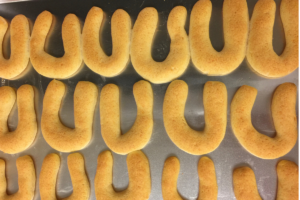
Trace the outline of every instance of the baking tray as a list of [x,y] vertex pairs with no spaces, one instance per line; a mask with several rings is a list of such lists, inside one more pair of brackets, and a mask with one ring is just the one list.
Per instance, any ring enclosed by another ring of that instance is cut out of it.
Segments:
[[[189,94],[185,111],[185,116],[189,125],[196,130],[204,129],[204,115],[202,97],[203,87],[206,81],[220,81],[226,84],[228,92],[228,120],[225,138],[217,149],[207,155],[214,161],[218,185],[218,199],[223,200],[235,199],[232,183],[232,172],[234,168],[244,165],[249,166],[254,170],[259,192],[263,199],[275,199],[277,186],[276,164],[279,160],[284,159],[290,160],[298,164],[298,142],[288,154],[278,159],[270,160],[264,160],[256,157],[244,150],[233,134],[230,122],[230,104],[233,96],[239,87],[246,84],[257,88],[258,94],[252,112],[252,121],[255,128],[259,131],[269,136],[274,136],[275,131],[271,116],[270,105],[272,95],[276,87],[285,82],[292,82],[298,86],[298,69],[289,75],[279,79],[266,79],[258,76],[251,71],[244,60],[237,70],[226,76],[208,76],[200,74],[190,61],[188,69],[179,79],[186,81],[189,87]],[[74,0],[70,1],[52,0],[44,0],[42,1],[34,1],[0,4],[0,15],[9,20],[18,14],[24,14],[33,22],[42,11],[47,10],[51,12],[56,16],[57,24],[54,28],[54,33],[51,37],[47,51],[54,56],[62,56],[64,53],[61,36],[61,24],[66,14],[75,13],[83,23],[88,12],[92,6],[99,6],[106,12],[106,16],[101,39],[101,44],[107,54],[111,54],[112,50],[110,26],[110,20],[114,11],[119,8],[126,10],[130,15],[134,24],[138,14],[144,7],[154,6],[159,12],[159,22],[152,52],[153,58],[158,61],[164,61],[169,51],[170,40],[166,27],[167,17],[172,8],[178,5],[184,5],[188,11],[188,16],[186,27],[188,33],[190,11],[197,0],[131,0],[123,1],[119,0],[87,1]],[[170,156],[178,156],[181,166],[178,182],[178,191],[185,199],[196,199],[198,195],[198,183],[197,166],[200,156],[195,156],[184,152],[171,142],[164,128],[163,122],[162,111],[164,96],[169,83],[156,85],[152,84],[154,95],[154,127],[152,137],[143,151],[147,156],[150,162],[152,187],[150,199],[155,200],[162,199],[161,184],[161,177],[165,159]],[[67,159],[68,153],[60,153],[50,147],[43,138],[40,125],[42,109],[42,102],[45,91],[51,79],[43,77],[30,67],[29,72],[22,78],[12,81],[1,79],[1,86],[7,85],[16,88],[24,84],[32,84],[36,90],[36,110],[39,124],[37,136],[32,146],[25,151],[17,154],[11,155],[0,152],[0,157],[6,160],[6,173],[8,180],[8,194],[18,191],[16,163],[17,158],[24,155],[31,155],[34,160],[37,178],[35,195],[34,199],[40,199],[38,183],[39,174],[44,157],[50,153],[56,152],[60,155],[62,160],[57,183],[57,197],[62,198],[69,196],[72,192],[72,186],[67,165]],[[123,132],[128,131],[133,124],[136,116],[136,106],[132,92],[133,84],[142,79],[135,71],[130,62],[125,71],[120,75],[113,78],[106,78],[94,73],[85,66],[78,74],[71,78],[62,81],[67,85],[68,90],[61,109],[60,116],[64,124],[74,128],[73,105],[73,95],[76,84],[80,81],[90,81],[96,84],[100,90],[107,83],[117,84],[121,90],[121,128]],[[94,115],[93,135],[90,145],[86,148],[80,151],[84,155],[87,173],[91,187],[90,199],[95,199],[94,177],[96,172],[97,158],[100,152],[108,149],[103,140],[100,130],[99,103],[99,98]],[[222,50],[224,44],[222,22],[222,0],[212,0],[213,8],[210,26],[210,35],[213,47],[218,51]],[[126,156],[114,154],[113,183],[117,191],[125,189],[128,184],[128,175],[126,161]],[[280,1],[276,0],[277,7],[275,20],[273,45],[276,53],[281,54],[285,45],[284,33],[279,15],[279,7]],[[17,127],[17,112],[16,105],[9,118],[8,124],[12,131]],[[249,15],[251,16],[256,0],[248,0]],[[6,56],[9,56],[9,47],[4,47],[8,52]]]

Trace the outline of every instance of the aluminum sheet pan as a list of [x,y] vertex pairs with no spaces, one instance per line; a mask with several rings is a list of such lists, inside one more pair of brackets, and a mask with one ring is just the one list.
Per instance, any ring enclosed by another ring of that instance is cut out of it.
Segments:
[[[298,163],[298,142],[290,152],[281,158],[273,160],[265,160],[255,157],[242,148],[232,132],[230,121],[230,104],[234,94],[239,87],[246,84],[258,88],[258,95],[252,113],[252,122],[257,130],[272,137],[275,133],[270,110],[271,99],[275,88],[283,82],[292,82],[298,85],[298,70],[283,78],[277,79],[266,79],[258,76],[251,71],[244,60],[238,69],[226,76],[212,77],[200,74],[191,63],[186,72],[179,78],[187,82],[189,87],[189,94],[185,111],[185,116],[190,126],[198,131],[204,128],[204,115],[202,97],[204,83],[208,81],[220,81],[226,84],[228,92],[228,120],[225,138],[215,151],[207,155],[213,160],[215,165],[218,185],[218,200],[230,200],[235,199],[232,183],[232,172],[234,168],[243,165],[251,166],[255,173],[259,192],[263,199],[275,199],[277,184],[276,165],[279,160],[286,159]],[[152,6],[158,10],[160,19],[152,51],[153,58],[158,61],[164,61],[169,51],[170,40],[166,27],[167,17],[172,8],[179,4],[186,7],[188,11],[188,18],[196,0],[131,0],[123,1],[119,0],[87,1],[75,0],[71,1],[51,0],[43,1],[35,1],[0,4],[0,15],[10,20],[17,14],[25,14],[33,23],[39,13],[45,10],[51,11],[58,19],[54,34],[51,38],[47,51],[54,56],[62,56],[64,53],[61,36],[61,24],[64,16],[70,13],[75,13],[83,23],[89,9],[93,6],[100,6],[106,13],[106,20],[103,27],[101,43],[106,53],[111,54],[112,50],[110,31],[110,20],[113,12],[120,7],[128,12],[134,22],[139,12],[145,7]],[[150,141],[143,151],[147,156],[150,162],[152,187],[150,199],[155,200],[162,199],[161,184],[161,178],[164,162],[167,157],[174,155],[180,159],[181,169],[178,181],[178,190],[185,199],[196,199],[198,195],[198,183],[197,166],[200,156],[191,155],[184,152],[171,142],[164,128],[162,114],[162,107],[165,93],[169,83],[157,85],[152,84],[154,95],[154,127],[152,136]],[[72,193],[72,186],[67,166],[67,159],[68,153],[60,153],[51,148],[45,141],[41,133],[40,124],[42,109],[42,100],[48,84],[51,80],[40,75],[31,67],[27,75],[18,80],[10,81],[1,79],[1,86],[7,85],[17,88],[24,84],[30,84],[36,87],[36,108],[39,125],[37,137],[33,145],[27,150],[18,154],[10,155],[0,152],[0,157],[6,160],[7,164],[8,192],[13,193],[18,190],[16,163],[17,158],[27,154],[33,157],[36,169],[37,180],[35,200],[40,199],[38,184],[39,175],[44,157],[49,153],[56,152],[61,155],[62,161],[57,184],[57,197],[62,198],[66,197]],[[64,124],[70,127],[74,127],[73,106],[73,95],[75,87],[78,81],[86,80],[95,83],[100,90],[106,83],[115,83],[121,88],[121,128],[123,132],[128,131],[133,124],[136,116],[136,107],[132,91],[133,84],[142,79],[135,71],[130,62],[125,71],[119,76],[112,78],[101,77],[85,66],[76,76],[62,81],[69,87],[63,103],[60,116]],[[90,199],[95,199],[94,178],[96,172],[97,158],[100,152],[108,149],[103,140],[100,132],[99,105],[99,100],[95,112],[92,141],[88,147],[80,151],[84,155],[87,173],[91,187],[91,194]],[[218,51],[222,50],[224,44],[222,22],[222,0],[212,0],[213,8],[210,29],[210,36],[212,40],[212,44]],[[128,175],[125,156],[114,154],[113,183],[117,191],[127,188],[128,183]],[[276,53],[281,54],[285,45],[284,33],[279,15],[279,0],[276,0],[277,6],[273,43]],[[17,109],[15,108],[10,116],[8,124],[13,131],[17,125]],[[256,0],[248,0],[249,15],[251,16]],[[187,18],[186,30],[188,31],[189,23]]]

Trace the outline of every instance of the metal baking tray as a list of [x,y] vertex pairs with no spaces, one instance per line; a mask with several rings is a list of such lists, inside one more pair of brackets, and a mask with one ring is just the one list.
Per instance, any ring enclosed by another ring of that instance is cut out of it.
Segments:
[[[258,95],[252,113],[252,122],[257,130],[269,136],[273,136],[275,131],[271,115],[270,104],[275,88],[285,82],[292,82],[298,86],[298,69],[289,75],[279,79],[266,79],[258,76],[251,71],[244,60],[237,70],[227,76],[209,76],[203,75],[196,70],[191,62],[186,72],[179,79],[186,81],[189,87],[189,94],[185,111],[185,116],[190,126],[198,131],[204,128],[204,115],[202,97],[204,83],[208,81],[220,81],[226,84],[228,92],[228,120],[225,138],[217,149],[207,155],[214,161],[218,185],[218,200],[230,200],[235,199],[232,183],[232,172],[234,168],[244,165],[250,166],[254,170],[259,192],[263,199],[275,199],[276,195],[277,183],[276,165],[279,160],[284,159],[290,160],[298,164],[298,142],[288,154],[278,159],[270,160],[264,160],[256,157],[244,150],[233,134],[230,121],[230,104],[234,94],[241,85],[249,85],[258,89]],[[143,8],[151,6],[158,10],[160,19],[157,29],[152,52],[153,58],[157,61],[162,61],[168,56],[170,40],[166,27],[167,17],[172,8],[180,4],[187,8],[188,14],[186,29],[188,33],[190,11],[197,0],[131,0],[123,1],[119,0],[87,1],[74,0],[70,1],[52,0],[42,0],[38,1],[28,1],[0,4],[0,15],[9,20],[18,14],[23,14],[31,20],[31,26],[41,11],[48,10],[56,16],[57,24],[54,29],[54,33],[51,37],[47,51],[54,56],[62,56],[64,52],[61,36],[61,24],[66,14],[75,13],[83,23],[88,12],[92,6],[102,7],[106,14],[101,40],[101,44],[107,54],[111,54],[112,48],[110,29],[110,20],[114,11],[119,8],[126,10],[131,16],[133,24],[138,14]],[[143,150],[150,162],[152,187],[150,199],[155,200],[162,199],[161,184],[161,177],[165,159],[170,156],[178,156],[181,166],[178,182],[178,191],[185,199],[196,199],[198,195],[198,183],[197,166],[200,156],[195,156],[184,152],[171,142],[164,128],[162,114],[162,107],[165,93],[169,83],[156,85],[152,84],[154,95],[154,127],[151,140]],[[37,178],[35,195],[34,200],[40,199],[38,183],[39,174],[44,157],[49,153],[56,152],[60,155],[62,160],[57,183],[57,197],[62,198],[69,196],[72,192],[72,186],[67,165],[67,159],[68,153],[60,153],[50,147],[45,141],[42,135],[40,125],[42,109],[42,102],[45,91],[51,79],[42,77],[31,66],[29,71],[24,77],[12,81],[1,79],[1,86],[7,85],[16,88],[24,84],[32,84],[36,90],[36,109],[39,125],[36,140],[30,148],[18,154],[10,155],[0,152],[0,158],[5,159],[7,164],[6,173],[8,180],[8,194],[18,191],[16,163],[17,158],[24,155],[30,155],[34,159]],[[133,125],[136,115],[136,106],[132,92],[133,84],[142,78],[135,71],[130,62],[125,71],[118,76],[111,78],[106,78],[94,73],[85,65],[78,75],[62,81],[67,85],[68,90],[61,109],[60,116],[64,124],[70,127],[74,127],[73,107],[73,95],[76,84],[82,80],[94,82],[100,90],[107,83],[117,84],[121,90],[121,128],[124,133]],[[95,199],[94,177],[96,172],[97,158],[100,152],[108,149],[103,140],[100,132],[99,103],[99,98],[94,115],[93,135],[90,145],[86,148],[80,151],[84,155],[87,174],[90,182],[91,190],[90,199]],[[224,44],[222,22],[222,0],[212,0],[213,8],[210,26],[210,36],[213,46],[218,51],[222,50]],[[125,189],[128,184],[128,175],[126,161],[126,156],[114,154],[113,183],[117,191]],[[285,45],[284,34],[279,14],[279,8],[280,0],[276,0],[277,5],[273,44],[276,53],[281,54]],[[9,126],[12,131],[17,127],[17,112],[16,105],[9,118]],[[248,0],[249,16],[250,18],[257,0]],[[9,57],[9,47],[3,47],[8,50]]]

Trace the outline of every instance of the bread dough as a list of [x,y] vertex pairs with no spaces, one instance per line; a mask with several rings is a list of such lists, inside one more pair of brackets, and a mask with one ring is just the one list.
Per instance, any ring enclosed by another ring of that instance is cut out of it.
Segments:
[[236,169],[235,169],[233,173],[233,183],[234,193],[237,200],[262,200],[257,189],[256,178],[255,180],[255,175],[251,168],[247,167],[241,167]]
[[190,22],[190,28],[189,35],[192,61],[195,66],[201,73],[213,76],[222,76],[230,73],[238,67],[245,58],[249,23],[249,17],[247,4],[246,0],[224,0],[223,7],[223,18],[224,40],[224,47],[221,52],[216,51],[213,47],[211,43],[209,34],[211,13],[212,13],[212,4],[210,0],[199,0],[194,6],[191,13]]
[[61,57],[57,58],[45,52],[45,42],[51,26],[54,17],[51,13],[47,11],[43,11],[37,18],[34,25],[31,37],[30,46],[30,59],[33,66],[38,73],[44,76],[51,78],[57,78],[61,79],[68,78],[75,74],[80,68],[82,63],[81,46],[81,29],[79,19],[73,14],[68,14],[65,18],[62,25],[62,36],[65,54]]
[[101,92],[100,99],[100,114],[101,130],[102,136],[107,146],[113,151],[119,154],[126,154],[136,150],[142,149],[148,142],[150,140],[153,128],[153,93],[152,88],[149,82],[142,80],[134,84],[133,89],[133,93],[136,101],[137,107],[137,116],[133,126],[126,134],[122,134],[120,128],[120,100],[119,89],[117,85],[111,84],[104,86]]
[[[71,179],[73,188],[73,193],[68,197],[63,200],[88,200],[90,195],[90,187],[88,178],[85,171],[84,160],[83,156],[79,153],[73,153],[68,156],[68,167],[70,174]],[[60,165],[60,156],[54,153],[51,153],[46,156],[43,162],[40,174],[39,181],[39,188],[40,192],[41,200],[56,200],[56,182]]]
[[298,0],[281,0],[280,13],[285,35],[285,47],[283,53],[279,56],[273,51],[273,29],[275,17],[276,5],[273,0],[259,0],[256,4],[251,18],[248,44],[247,49],[247,59],[252,69],[258,74],[268,78],[277,78],[285,76],[297,69],[299,61],[298,58],[298,18],[299,11],[298,10]]
[[[294,163],[290,161],[285,160],[281,160],[277,165],[278,186],[277,187],[277,200],[298,200],[298,166]],[[241,167],[234,170],[233,175],[233,180],[234,192],[237,200],[260,200],[262,199],[259,194],[257,188],[254,172],[248,167]]]
[[278,186],[277,196],[277,200],[298,200],[299,198],[299,193],[298,170],[298,165],[297,165],[293,162],[285,160],[281,160],[277,165]]
[[1,183],[0,192],[0,199],[3,200],[22,200],[20,199],[32,200],[34,196],[35,192],[35,187],[36,179],[34,163],[31,157],[27,155],[17,158],[16,163],[17,168],[18,172],[18,183],[19,189],[16,193],[9,195],[8,196],[6,192],[7,188],[7,181],[5,175],[5,161],[2,159],[0,159],[0,185]]
[[101,47],[99,43],[100,39],[99,31],[101,26],[103,22],[104,14],[101,8],[93,7],[89,12],[86,18],[82,34],[83,46],[83,58],[86,65],[94,72],[107,77],[113,77],[121,73],[125,69],[127,65],[129,60],[129,56],[131,31],[131,19],[127,12],[121,9],[116,10],[112,16],[111,21],[111,30],[113,51],[111,56],[107,56]]
[[292,83],[284,83],[277,87],[273,95],[271,108],[275,129],[277,133],[275,137],[272,138],[258,132],[253,126],[251,122],[251,111],[257,94],[257,90],[250,86],[245,85],[239,88],[232,100],[231,105],[231,124],[233,132],[240,143],[247,151],[256,156],[265,159],[274,159],[283,156],[289,152],[297,142],[297,120],[295,107],[296,103],[297,87]]
[[[18,153],[27,149],[33,142],[36,136],[37,132],[37,122],[34,104],[34,90],[32,86],[28,85],[22,85],[17,91],[17,96],[14,89],[8,86],[0,87],[0,124],[0,150],[6,153],[13,154]],[[17,97],[18,115],[18,125],[15,131],[9,131],[7,121],[16,100]]]
[[127,189],[120,192],[115,192],[113,186],[112,180],[113,174],[113,159],[112,155],[110,151],[103,151],[98,157],[98,161],[97,170],[95,178],[95,192],[97,200],[121,200],[144,199],[149,199],[150,194],[151,190],[151,186],[150,169],[148,159],[142,151],[135,151],[128,154],[127,159],[127,164],[129,180],[129,184]]
[[166,131],[173,143],[182,150],[190,154],[199,155],[206,154],[215,150],[219,146],[225,135],[227,120],[227,90],[225,85],[221,82],[211,81],[206,82],[203,93],[203,99],[206,127],[205,125],[204,131],[197,131],[190,128],[185,119],[184,115],[184,111],[188,93],[188,86],[183,80],[175,80],[169,85],[165,95],[163,106],[163,118]]
[[[199,195],[198,200],[210,200],[217,199],[218,193],[218,188],[215,171],[214,163],[210,158],[206,157],[202,157],[199,161],[198,166],[198,173],[200,182],[199,187]],[[181,200],[183,199],[180,195],[177,190],[177,181],[180,170],[180,165],[179,160],[175,157],[169,157],[165,162],[162,177],[162,194],[164,200]]]
[[23,15],[17,15],[12,19],[10,27],[11,47],[11,54],[9,59],[5,59],[3,56],[3,42],[5,35],[8,30],[8,23],[4,18],[0,17],[0,42],[1,46],[0,51],[0,77],[6,79],[11,79],[16,78],[27,68],[29,61],[29,51],[30,31],[28,19]]
[[74,96],[74,115],[75,127],[76,128],[72,129],[63,125],[60,120],[59,116],[59,112],[62,100],[62,99],[65,94],[66,86],[61,82],[56,80],[52,80],[49,84],[45,93],[43,104],[43,110],[41,120],[41,125],[42,131],[44,138],[49,145],[53,148],[59,151],[64,152],[70,152],[80,150],[86,147],[89,143],[91,139],[92,135],[92,128],[94,116],[94,112],[97,100],[98,92],[97,86],[90,82],[86,81],[79,81],[75,89]]
[[151,52],[152,50],[152,45],[155,31],[158,21],[158,14],[156,9],[151,7],[144,8],[139,14],[133,28],[132,34],[131,55],[131,61],[137,73],[143,77],[153,83],[159,84],[168,82],[182,75],[188,66],[190,60],[189,45],[187,34],[184,28],[186,21],[187,12],[185,7],[181,6],[177,6],[171,10],[167,23],[168,32],[171,39],[170,51],[166,59],[162,62],[157,62],[153,60]]

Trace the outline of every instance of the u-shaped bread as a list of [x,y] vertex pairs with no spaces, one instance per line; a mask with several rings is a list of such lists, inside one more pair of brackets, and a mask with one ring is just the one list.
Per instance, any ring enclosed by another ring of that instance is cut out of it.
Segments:
[[54,18],[52,14],[47,11],[43,11],[37,18],[34,25],[31,37],[30,46],[30,59],[33,66],[38,73],[44,76],[51,78],[57,78],[61,79],[68,78],[75,74],[80,68],[82,63],[81,46],[81,31],[80,24],[79,20],[76,15],[72,14],[68,14],[65,18],[62,25],[62,38],[65,52],[63,57],[57,58],[45,52],[45,44],[47,36],[48,35]]
[[[79,153],[73,153],[68,156],[68,167],[72,183],[73,189],[73,193],[68,197],[62,200],[88,200],[90,195],[90,186],[85,170],[84,160],[83,156]],[[40,174],[39,181],[39,188],[40,192],[41,200],[56,200],[56,181],[58,176],[58,172],[60,167],[60,156],[54,153],[51,153],[46,156],[43,162]]]
[[277,78],[285,76],[297,69],[299,64],[298,51],[298,23],[299,14],[298,7],[298,0],[281,0],[280,13],[285,35],[285,47],[283,53],[279,56],[273,51],[273,29],[275,17],[276,5],[273,0],[259,0],[256,4],[251,18],[248,44],[247,49],[247,60],[254,71],[263,76],[269,78]]
[[127,189],[120,192],[115,192],[113,186],[112,180],[113,174],[113,159],[112,155],[110,151],[105,151],[100,153],[98,157],[98,161],[97,170],[94,183],[95,185],[95,192],[97,200],[126,200],[141,199],[145,200],[149,198],[151,190],[151,184],[150,169],[148,159],[142,151],[136,151],[128,154],[127,159],[127,164],[129,180],[129,184]]
[[120,98],[119,89],[117,85],[111,84],[104,86],[101,92],[100,99],[100,114],[101,130],[102,136],[107,146],[113,151],[119,154],[126,154],[136,150],[142,149],[148,142],[150,140],[153,128],[153,92],[150,83],[142,80],[134,84],[133,89],[133,93],[136,101],[137,109],[137,116],[134,124],[129,131],[124,134],[121,133],[120,126]]
[[224,0],[223,7],[223,19],[224,41],[224,47],[221,52],[216,51],[213,47],[210,40],[209,31],[210,21],[212,9],[212,4],[210,0],[199,0],[194,6],[191,13],[190,22],[189,41],[190,39],[191,58],[194,65],[201,73],[213,76],[219,75],[220,76],[228,74],[235,70],[245,58],[248,33],[249,21],[248,9],[246,0]]
[[72,129],[63,125],[60,120],[59,116],[59,112],[62,100],[65,94],[66,86],[61,82],[56,80],[52,80],[49,84],[45,93],[43,104],[43,109],[41,121],[41,125],[42,131],[44,138],[49,145],[53,148],[59,151],[64,152],[70,152],[80,150],[86,147],[89,143],[91,139],[92,135],[92,129],[94,112],[96,104],[98,93],[97,86],[90,82],[86,81],[80,81],[76,86],[74,94],[74,115],[75,127],[76,128]]
[[203,99],[205,118],[205,126],[204,131],[197,131],[190,128],[185,119],[184,115],[184,111],[188,93],[188,86],[184,81],[176,80],[169,85],[165,95],[163,106],[163,118],[166,131],[173,143],[182,150],[190,154],[199,155],[206,154],[216,149],[224,138],[226,129],[227,117],[227,90],[225,85],[220,82],[209,81],[205,83],[203,94]]
[[236,137],[240,143],[247,151],[256,156],[265,159],[274,159],[282,156],[288,153],[296,143],[298,135],[297,130],[297,120],[295,107],[296,103],[297,87],[292,83],[284,83],[277,87],[273,95],[272,103],[271,107],[273,120],[276,132],[276,136],[272,138],[258,132],[253,126],[251,122],[251,111],[258,91],[255,88],[245,85],[239,88],[233,98],[231,105],[231,126]]
[[27,155],[17,158],[16,163],[17,168],[18,172],[18,183],[19,189],[16,193],[9,195],[8,196],[6,192],[7,188],[7,180],[5,176],[5,161],[1,159],[0,160],[0,186],[1,184],[0,191],[0,199],[3,200],[32,200],[34,196],[35,190],[35,185],[36,179],[34,163],[31,157]]
[[10,27],[11,43],[11,54],[9,59],[5,59],[3,55],[3,43],[4,37],[8,29],[8,23],[4,18],[0,17],[0,47],[1,45],[0,52],[0,77],[7,79],[11,79],[15,78],[21,74],[27,67],[29,62],[29,51],[30,31],[28,19],[23,15],[17,15],[12,19]]
[[133,28],[132,34],[131,55],[131,61],[137,73],[146,79],[153,83],[159,84],[168,82],[182,75],[188,66],[190,58],[188,37],[184,28],[186,21],[187,12],[185,7],[181,6],[177,6],[172,9],[168,18],[167,25],[170,38],[171,38],[170,51],[166,59],[162,62],[157,62],[153,60],[151,53],[153,40],[158,21],[158,14],[156,9],[151,7],[144,8],[139,14]]
[[[0,150],[6,153],[13,154],[23,151],[29,147],[33,142],[36,136],[37,130],[37,122],[35,110],[34,105],[34,90],[32,86],[28,85],[22,85],[17,91],[17,96],[14,89],[8,86],[0,87],[0,123]],[[15,131],[9,131],[7,124],[8,118],[15,103],[17,97],[18,115],[18,125]]]
[[86,18],[82,34],[83,46],[83,59],[86,65],[94,72],[107,77],[111,77],[115,76],[119,74],[125,69],[127,65],[129,60],[129,56],[131,31],[131,19],[127,12],[121,9],[116,10],[112,16],[111,21],[111,28],[112,42],[113,48],[111,56],[107,56],[101,47],[100,42],[99,44],[100,38],[99,31],[103,20],[104,14],[101,8],[93,7],[89,12]]
[[[298,200],[299,193],[298,184],[299,184],[298,179],[298,166],[293,162],[285,160],[281,160],[277,165],[277,170],[276,168],[278,180],[277,191],[277,195],[276,200]],[[241,167],[234,170],[233,175],[233,182],[234,192],[237,200],[261,200],[261,198],[258,191],[256,182],[255,175],[251,168],[247,167]]]
[[[198,200],[216,200],[218,195],[218,188],[216,176],[215,169],[213,161],[209,158],[204,156],[199,160],[198,167],[198,173],[200,181],[199,186],[199,193]],[[164,200],[181,200],[183,199],[180,195],[177,190],[177,181],[180,170],[180,164],[179,160],[175,157],[169,157],[165,162],[162,177],[162,194]]]

